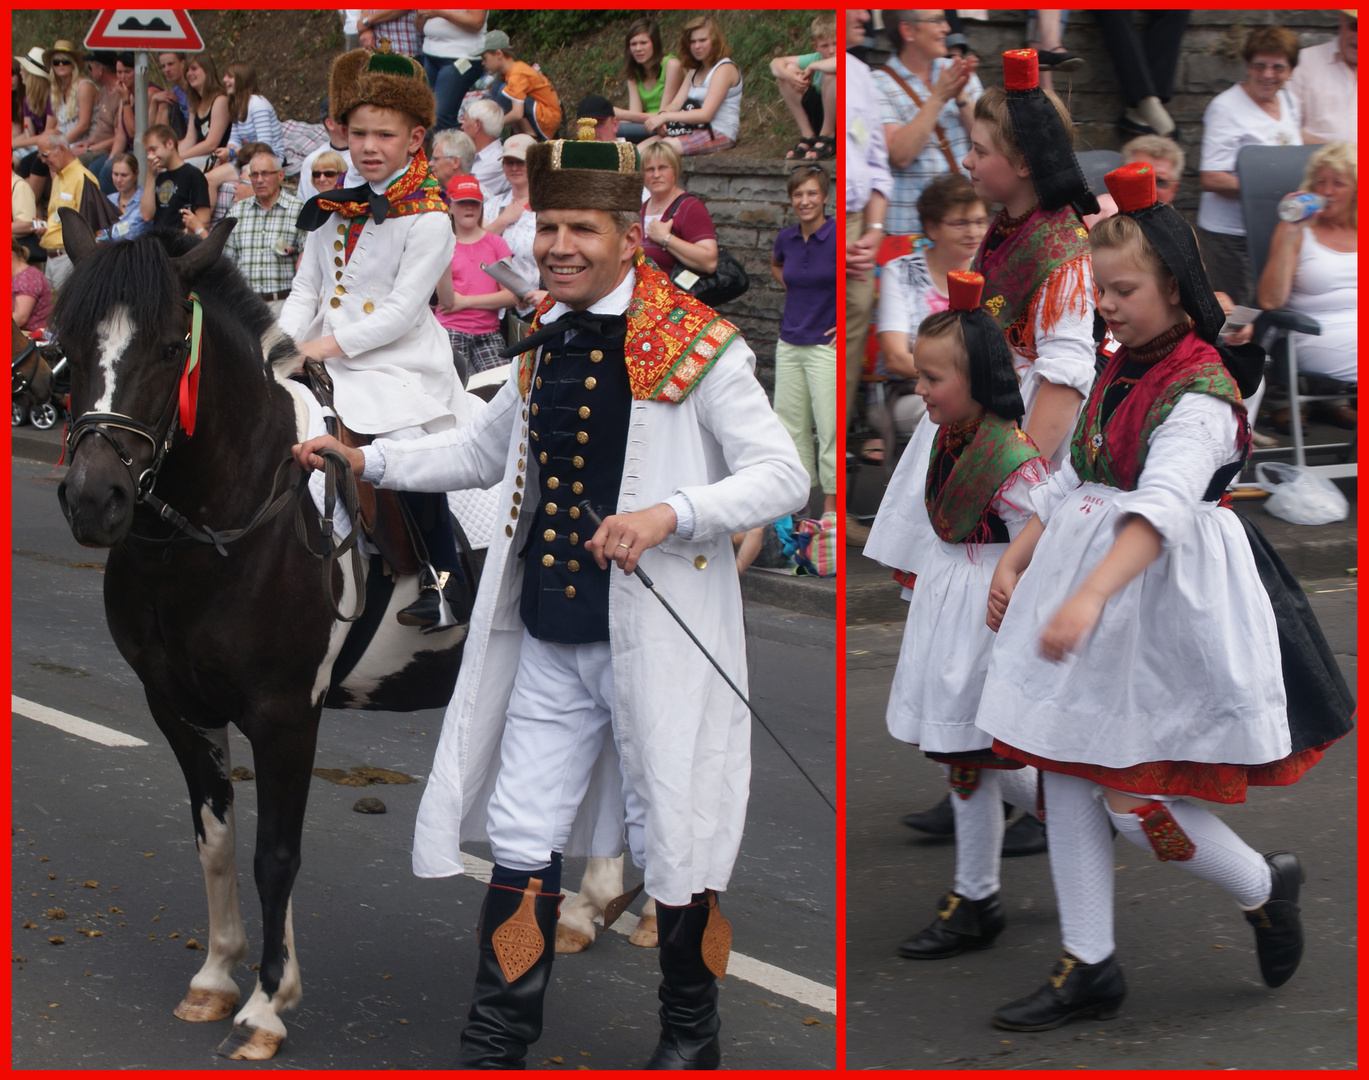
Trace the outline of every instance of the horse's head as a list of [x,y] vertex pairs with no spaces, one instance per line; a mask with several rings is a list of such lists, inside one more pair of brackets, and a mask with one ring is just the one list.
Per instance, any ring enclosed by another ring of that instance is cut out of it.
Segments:
[[189,247],[189,240],[156,235],[98,246],[89,225],[76,212],[60,209],[64,245],[75,267],[54,308],[53,321],[71,367],[70,419],[67,437],[69,471],[58,489],[59,502],[78,543],[105,548],[118,543],[128,534],[140,488],[151,480],[177,424],[179,388],[189,355],[192,315],[187,297],[197,280],[217,261],[235,222],[229,218],[215,225],[207,240]]

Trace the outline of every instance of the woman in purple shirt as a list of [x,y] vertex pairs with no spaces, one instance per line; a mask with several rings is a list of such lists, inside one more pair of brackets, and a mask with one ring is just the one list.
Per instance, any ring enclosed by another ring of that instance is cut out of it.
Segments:
[[[790,173],[786,188],[800,224],[780,230],[773,247],[771,273],[787,292],[776,349],[774,410],[793,440],[814,485],[820,484],[824,494],[824,517],[836,517],[836,436],[837,432],[836,317],[837,253],[835,220],[824,212],[831,185],[827,172],[819,166],[801,165]],[[814,460],[813,429],[817,431],[818,455]]]

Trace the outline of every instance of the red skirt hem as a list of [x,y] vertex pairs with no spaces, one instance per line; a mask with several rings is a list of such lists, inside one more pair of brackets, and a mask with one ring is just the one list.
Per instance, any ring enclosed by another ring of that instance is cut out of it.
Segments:
[[1299,752],[1277,761],[1259,765],[1240,765],[1183,761],[1157,761],[1116,768],[1084,763],[1055,761],[1014,748],[995,739],[992,748],[996,754],[1048,771],[1080,777],[1110,789],[1137,795],[1191,796],[1208,801],[1231,804],[1245,802],[1247,786],[1286,786],[1295,783],[1321,759],[1329,743]]

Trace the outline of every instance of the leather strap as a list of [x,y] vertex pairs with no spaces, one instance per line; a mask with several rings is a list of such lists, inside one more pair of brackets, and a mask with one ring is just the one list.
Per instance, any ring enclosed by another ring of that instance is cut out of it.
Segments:
[[[950,142],[942,126],[938,122],[933,126],[939,141],[939,148],[945,157],[954,174],[961,174],[961,169],[950,148]],[[886,64],[874,69],[888,74],[919,108],[923,107],[923,101],[905,80]]]

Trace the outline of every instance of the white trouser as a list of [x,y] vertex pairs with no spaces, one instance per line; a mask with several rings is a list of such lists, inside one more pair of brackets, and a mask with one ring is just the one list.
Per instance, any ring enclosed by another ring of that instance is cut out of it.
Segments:
[[[496,863],[519,872],[546,867],[551,853],[563,851],[608,730],[618,739],[613,724],[613,676],[609,643],[570,645],[540,641],[525,632],[501,744],[501,764],[488,811],[488,834]],[[645,811],[624,778],[628,842],[635,864],[645,866]]]

